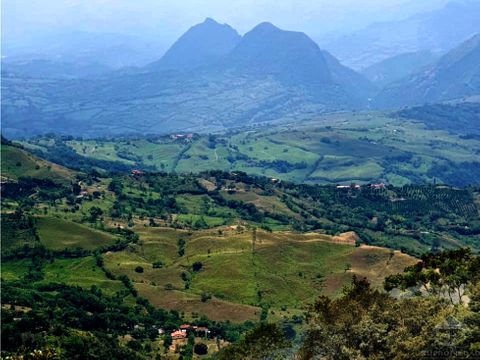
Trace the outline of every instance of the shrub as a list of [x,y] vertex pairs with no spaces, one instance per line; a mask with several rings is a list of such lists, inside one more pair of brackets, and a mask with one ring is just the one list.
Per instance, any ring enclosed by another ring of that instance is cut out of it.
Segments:
[[211,295],[207,293],[203,292],[202,292],[201,296],[201,300],[202,302],[206,302],[207,300],[211,299]]
[[194,345],[194,350],[195,354],[200,355],[206,355],[208,352],[208,347],[206,344],[202,343],[198,343]]
[[135,268],[135,272],[139,273],[143,273],[144,272],[144,268],[140,266],[138,266]]
[[197,261],[198,262],[193,263],[192,268],[193,271],[196,272],[200,271],[203,265],[202,263]]

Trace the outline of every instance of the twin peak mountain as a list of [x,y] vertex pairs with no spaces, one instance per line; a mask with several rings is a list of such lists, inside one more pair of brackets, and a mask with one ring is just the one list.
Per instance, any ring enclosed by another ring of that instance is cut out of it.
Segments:
[[208,17],[204,22],[193,26],[176,41],[161,59],[146,66],[145,70],[156,72],[168,71],[173,72],[207,73],[224,74],[254,78],[272,78],[289,87],[300,87],[311,97],[325,99],[329,96],[341,97],[351,105],[356,104],[362,106],[374,89],[370,82],[354,71],[342,65],[335,57],[323,50],[303,32],[285,31],[267,22],[260,23],[242,37],[229,25],[221,24]]

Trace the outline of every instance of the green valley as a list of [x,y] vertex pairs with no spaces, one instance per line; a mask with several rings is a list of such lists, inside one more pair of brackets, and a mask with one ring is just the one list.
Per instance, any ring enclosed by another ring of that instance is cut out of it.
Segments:
[[[207,135],[197,134],[174,134],[170,136],[152,136],[109,139],[83,140],[72,137],[37,137],[21,143],[27,148],[54,161],[66,164],[73,161],[80,167],[94,166],[108,170],[136,168],[148,170],[183,173],[198,172],[213,169],[228,171],[238,171],[290,181],[309,183],[336,183],[345,184],[356,183],[381,182],[398,186],[411,183],[446,183],[460,186],[477,183],[480,176],[478,162],[480,140],[472,134],[468,127],[455,127],[455,112],[459,107],[443,114],[444,125],[434,127],[430,121],[427,125],[421,112],[407,112],[401,117],[394,113],[341,113],[319,116],[312,120],[293,124],[248,128],[242,130]],[[478,110],[478,103],[461,105],[473,115]],[[455,132],[442,130],[454,128]]]

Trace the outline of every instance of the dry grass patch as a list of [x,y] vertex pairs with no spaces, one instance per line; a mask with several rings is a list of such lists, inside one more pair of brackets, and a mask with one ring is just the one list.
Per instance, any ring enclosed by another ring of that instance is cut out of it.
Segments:
[[203,303],[198,295],[197,296],[179,291],[170,291],[157,287],[146,284],[135,284],[135,286],[141,296],[146,298],[155,306],[171,310],[176,310],[184,313],[190,316],[193,314],[203,314],[212,320],[219,321],[224,321],[229,320],[233,322],[240,323],[249,320],[258,320],[261,310],[256,307],[238,304],[233,303],[213,298]]

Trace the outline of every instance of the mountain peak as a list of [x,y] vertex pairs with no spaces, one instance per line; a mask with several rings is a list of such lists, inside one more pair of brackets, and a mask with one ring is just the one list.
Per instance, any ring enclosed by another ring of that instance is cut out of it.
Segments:
[[186,71],[213,63],[217,61],[228,53],[240,42],[241,38],[237,31],[227,24],[221,24],[211,18],[207,17],[203,22],[193,26],[178,39],[159,61],[157,61],[147,66],[149,70],[161,71],[168,70]]
[[255,26],[250,32],[260,32],[279,31],[284,31],[282,30],[271,23],[269,22],[262,22]]
[[210,17],[206,17],[204,21],[202,22],[205,24],[211,23],[212,24],[220,24],[217,21]]
[[321,50],[316,43],[303,33],[283,30],[267,22],[263,22],[245,34],[241,41],[223,62],[229,68],[242,73],[265,77],[272,76],[291,85],[312,85],[316,87],[331,83],[331,76]]

